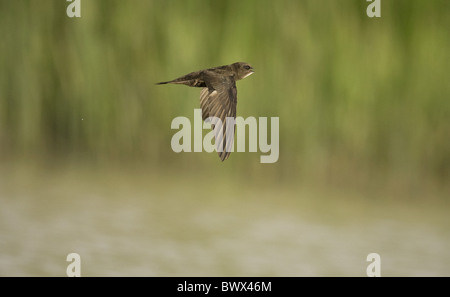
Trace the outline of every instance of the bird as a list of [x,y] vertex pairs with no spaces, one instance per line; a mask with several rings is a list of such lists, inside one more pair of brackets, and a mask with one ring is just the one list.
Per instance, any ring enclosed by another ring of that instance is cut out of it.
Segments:
[[170,84],[181,84],[193,87],[202,88],[200,95],[200,106],[202,110],[202,119],[205,121],[210,120],[212,128],[215,133],[215,141],[219,156],[222,162],[230,157],[234,139],[234,127],[231,131],[227,131],[227,118],[236,118],[237,95],[236,81],[243,79],[247,77],[255,72],[254,68],[249,64],[245,62],[237,62],[235,63],[206,69],[190,73],[170,81],[159,82],[157,85]]

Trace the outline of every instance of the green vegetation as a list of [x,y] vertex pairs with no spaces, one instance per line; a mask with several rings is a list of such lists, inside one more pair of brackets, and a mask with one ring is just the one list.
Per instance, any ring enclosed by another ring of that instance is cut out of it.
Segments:
[[[67,1],[0,1],[0,162],[24,157],[48,160],[59,158],[98,164],[139,164],[152,170],[209,170],[219,177],[224,172],[242,177],[265,175],[288,180],[307,179],[318,182],[369,187],[398,187],[402,194],[412,194],[427,189],[448,189],[450,174],[450,87],[448,76],[450,64],[450,2],[446,0],[410,0],[382,1],[382,17],[371,19],[366,16],[367,1],[352,0],[276,1],[269,0],[223,1],[132,1],[110,0],[82,1],[82,18],[72,19],[66,16]],[[276,116],[280,117],[280,158],[277,164],[259,164],[260,153],[235,153],[222,164],[216,154],[175,154],[170,147],[170,140],[175,131],[170,129],[171,120],[177,116],[193,117],[193,108],[199,108],[199,90],[180,86],[155,86],[155,82],[171,79],[195,70],[244,60],[255,67],[256,74],[238,83],[238,116]]]

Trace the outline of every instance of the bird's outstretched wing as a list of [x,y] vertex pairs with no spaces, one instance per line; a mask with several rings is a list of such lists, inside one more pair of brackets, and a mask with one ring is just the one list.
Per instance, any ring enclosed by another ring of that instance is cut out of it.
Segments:
[[[236,116],[237,96],[237,91],[234,78],[231,76],[220,76],[222,77],[212,76],[205,80],[208,87],[202,89],[200,96],[200,104],[202,111],[202,117],[204,121],[210,118],[215,137],[215,143],[219,156],[223,162],[225,160],[229,157],[233,148],[235,127],[234,120]],[[227,118],[233,118],[233,121],[228,121]]]

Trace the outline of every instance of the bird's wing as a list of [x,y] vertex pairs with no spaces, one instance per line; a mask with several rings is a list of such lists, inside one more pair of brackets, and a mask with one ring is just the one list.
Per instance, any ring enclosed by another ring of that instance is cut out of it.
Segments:
[[[215,135],[215,142],[218,153],[222,161],[228,158],[233,148],[235,127],[234,122],[236,115],[237,95],[237,91],[234,78],[231,76],[209,77],[205,80],[208,87],[202,89],[200,96],[200,104],[202,111],[202,117],[204,121],[210,118]],[[227,117],[233,118],[233,121],[227,121]]]

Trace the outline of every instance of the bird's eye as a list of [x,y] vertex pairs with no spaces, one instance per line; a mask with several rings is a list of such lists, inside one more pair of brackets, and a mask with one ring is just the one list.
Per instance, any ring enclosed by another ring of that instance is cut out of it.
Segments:
[[243,67],[247,70],[250,70],[252,68],[248,65],[246,65]]

